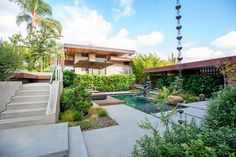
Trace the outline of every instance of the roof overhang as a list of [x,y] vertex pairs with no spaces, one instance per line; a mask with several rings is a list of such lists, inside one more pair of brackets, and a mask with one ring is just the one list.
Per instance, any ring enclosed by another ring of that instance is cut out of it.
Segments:
[[126,57],[121,57],[111,56],[109,59],[109,61],[114,62],[130,62],[130,58]]
[[169,66],[165,66],[157,68],[144,69],[143,72],[146,73],[157,73],[173,71],[177,71],[187,69],[194,69],[198,68],[207,67],[215,66],[220,64],[224,64],[228,61],[234,64],[236,64],[236,56],[229,56],[231,57],[227,57],[212,59],[206,60],[193,62],[178,64]]
[[122,55],[123,54],[128,54],[130,56],[136,53],[136,51],[132,50],[118,49],[114,48],[100,47],[96,46],[84,45],[71,44],[65,43],[64,46],[65,52],[69,55],[71,55],[77,53],[88,53],[105,54],[114,55],[118,54]]
[[51,73],[35,72],[17,72],[16,74],[15,72],[14,78],[23,79],[29,79],[44,80],[49,80],[51,76]]

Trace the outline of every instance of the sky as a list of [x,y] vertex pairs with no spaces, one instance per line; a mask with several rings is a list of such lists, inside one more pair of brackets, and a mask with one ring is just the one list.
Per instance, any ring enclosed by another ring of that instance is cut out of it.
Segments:
[[[82,44],[135,50],[139,53],[146,54],[155,52],[160,57],[165,59],[173,53],[177,57],[177,49],[176,51],[177,42],[176,38],[177,32],[175,28],[177,23],[175,18],[176,14],[175,6],[176,0],[45,0],[52,6],[53,12],[53,17],[62,23],[63,29],[61,42],[65,43]],[[181,23],[183,27],[182,31],[183,39],[182,41],[184,62],[186,62],[236,55],[236,0],[179,0],[182,6],[181,11],[182,16]],[[18,27],[16,24],[16,17],[20,10],[14,3],[7,0],[0,0],[0,37],[5,39],[15,33],[19,33],[26,34],[26,27],[24,24]]]

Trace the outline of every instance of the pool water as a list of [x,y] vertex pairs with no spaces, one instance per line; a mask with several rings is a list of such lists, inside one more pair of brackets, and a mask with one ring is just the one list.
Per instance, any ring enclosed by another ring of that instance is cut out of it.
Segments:
[[140,95],[128,94],[123,95],[123,94],[121,95],[112,95],[112,97],[113,97],[120,100],[124,101],[126,105],[127,105],[134,108],[147,113],[149,114],[152,113],[157,113],[163,111],[168,111],[174,108],[174,106],[167,105],[161,106],[155,105],[152,101],[140,98]]

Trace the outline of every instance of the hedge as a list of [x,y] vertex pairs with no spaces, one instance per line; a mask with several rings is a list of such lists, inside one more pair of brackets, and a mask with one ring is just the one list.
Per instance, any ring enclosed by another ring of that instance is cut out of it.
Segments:
[[82,85],[86,87],[87,88],[92,88],[92,84],[94,86],[96,90],[101,91],[118,91],[129,90],[135,81],[135,76],[133,75],[124,74],[108,75],[100,75],[82,74],[77,74],[75,81],[75,85]]
[[184,79],[183,88],[187,91],[192,94],[198,95],[202,93],[206,95],[208,97],[212,96],[212,93],[219,91],[221,89],[221,85],[223,88],[223,77],[220,75],[192,75],[188,76],[185,76]]
[[[223,77],[220,75],[200,75],[194,74],[192,75],[184,75],[183,78],[183,89],[188,92],[194,95],[198,95],[202,93],[206,95],[208,97],[212,96],[212,92],[213,93],[220,90],[221,86],[223,86]],[[172,75],[168,76],[161,76],[161,78],[158,78],[156,82],[157,82],[156,87],[160,88],[160,89],[164,87],[164,86],[168,87],[174,82],[176,75]],[[155,78],[154,76],[153,78]]]
[[76,78],[76,73],[73,72],[68,70],[65,70],[63,73],[63,85],[64,87],[68,87],[73,86],[75,78]]

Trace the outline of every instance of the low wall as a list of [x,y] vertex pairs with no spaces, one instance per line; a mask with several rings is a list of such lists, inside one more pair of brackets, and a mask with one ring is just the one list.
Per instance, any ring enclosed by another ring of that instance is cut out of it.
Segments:
[[6,109],[6,105],[10,102],[11,102],[11,97],[15,95],[16,90],[18,90],[22,84],[22,82],[18,81],[10,81],[8,82],[0,82],[0,112],[4,111]]
[[57,122],[59,118],[60,108],[60,95],[62,91],[63,86],[61,81],[53,81],[53,83],[49,86],[51,86],[50,89],[50,94],[51,92],[49,100],[46,111],[46,115],[45,120],[47,124],[55,123]]

